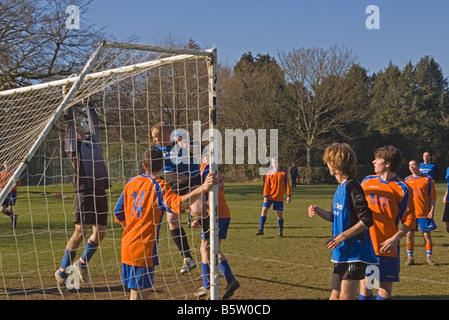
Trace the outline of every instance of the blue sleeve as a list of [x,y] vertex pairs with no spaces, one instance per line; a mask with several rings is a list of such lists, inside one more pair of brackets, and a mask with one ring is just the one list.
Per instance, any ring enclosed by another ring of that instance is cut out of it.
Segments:
[[124,192],[122,192],[122,193],[116,204],[114,211],[114,214],[118,221],[123,221],[125,220],[124,205]]

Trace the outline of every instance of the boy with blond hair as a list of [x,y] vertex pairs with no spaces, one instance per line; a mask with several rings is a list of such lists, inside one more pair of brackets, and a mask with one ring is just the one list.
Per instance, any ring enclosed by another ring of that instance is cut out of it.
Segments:
[[335,143],[325,149],[323,157],[324,162],[328,167],[331,175],[335,177],[339,185],[334,195],[332,211],[327,211],[315,205],[310,205],[307,214],[311,217],[317,214],[325,220],[332,223],[332,236],[326,243],[327,247],[332,250],[331,260],[334,264],[332,283],[332,289],[330,300],[351,300],[355,299],[360,279],[364,279],[367,265],[378,263],[375,255],[368,229],[372,226],[373,222],[372,212],[369,208],[362,188],[355,178],[357,170],[357,162],[355,154],[349,144],[343,143]]

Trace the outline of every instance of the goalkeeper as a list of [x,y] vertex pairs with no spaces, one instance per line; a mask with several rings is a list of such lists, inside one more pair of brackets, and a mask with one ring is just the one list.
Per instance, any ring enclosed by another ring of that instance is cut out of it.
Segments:
[[[90,137],[86,139],[85,133],[75,125],[73,106],[64,111],[64,121],[66,130],[65,141],[65,150],[73,164],[75,173],[74,180],[75,191],[74,200],[74,216],[75,230],[68,242],[62,258],[60,267],[55,274],[59,291],[63,297],[69,294],[65,281],[68,276],[66,270],[72,263],[76,255],[79,246],[89,230],[89,226],[92,226],[92,233],[88,239],[81,257],[73,265],[83,283],[87,283],[87,265],[96,251],[98,246],[105,236],[108,212],[107,196],[105,190],[109,188],[109,182],[108,175],[99,144],[99,118],[93,107],[87,102],[86,109]],[[66,94],[65,87],[62,94]]]

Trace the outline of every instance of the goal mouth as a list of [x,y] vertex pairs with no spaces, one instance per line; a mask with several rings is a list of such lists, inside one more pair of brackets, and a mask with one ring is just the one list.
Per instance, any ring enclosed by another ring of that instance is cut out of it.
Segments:
[[[36,260],[31,270],[43,272],[34,280],[18,277],[24,289],[39,286],[41,294],[45,295],[48,273],[52,279],[47,281],[54,287],[54,275],[49,272],[57,267],[64,245],[72,230],[74,169],[64,150],[64,111],[73,108],[78,127],[86,132],[90,131],[85,104],[89,103],[95,108],[99,118],[99,144],[112,186],[107,192],[110,212],[113,208],[121,190],[128,180],[138,174],[142,168],[142,153],[154,143],[150,131],[155,122],[166,121],[178,130],[192,133],[196,125],[202,131],[216,128],[216,49],[200,50],[102,41],[78,74],[66,78],[0,92],[0,145],[2,149],[0,156],[1,165],[7,163],[11,174],[1,185],[0,200],[4,202],[19,179],[21,183],[17,190],[17,202],[15,206],[20,222],[14,233],[4,239],[12,245],[11,250],[2,251],[2,266],[7,257],[11,257],[11,268],[2,269],[3,279],[17,279],[12,267],[21,268],[21,256],[36,250]],[[157,281],[165,278],[163,286],[153,290],[159,298],[176,299],[192,298],[191,294],[199,289],[201,276],[198,272],[181,278],[176,275],[168,276],[168,270],[179,269],[180,256],[170,239],[168,225],[163,221],[159,250],[162,269],[155,277]],[[112,266],[114,276],[102,274],[108,283],[120,282],[120,246],[115,243],[121,240],[113,238],[110,245],[101,245],[114,258],[108,259],[102,254],[103,266]],[[18,241],[10,241],[22,233],[20,225],[30,227],[35,248],[22,248]],[[192,243],[192,250],[199,262],[199,231],[189,228],[188,236]],[[212,215],[216,213],[216,189],[211,190],[211,234],[215,235],[217,227]],[[114,237],[120,237],[121,228],[111,220],[107,225]],[[39,260],[37,246],[50,255],[49,263]],[[215,269],[211,273],[214,288],[219,286]],[[213,130],[209,130],[209,143],[214,143]],[[189,224],[185,213],[182,217],[182,224]],[[216,165],[212,162],[211,171],[216,173]],[[42,239],[36,240],[36,234],[42,234]],[[212,147],[209,159],[214,159]],[[216,245],[212,239],[211,245],[213,251]],[[109,292],[109,298],[116,298]],[[213,253],[211,260],[217,259]]]

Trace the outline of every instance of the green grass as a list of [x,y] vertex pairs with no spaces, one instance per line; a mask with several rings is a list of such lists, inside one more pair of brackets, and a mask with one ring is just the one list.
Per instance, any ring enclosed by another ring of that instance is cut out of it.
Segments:
[[[277,237],[276,212],[269,210],[264,236],[256,236],[262,203],[262,187],[260,183],[230,184],[226,184],[226,198],[231,210],[232,219],[228,237],[223,243],[222,251],[227,257],[234,273],[241,283],[241,288],[236,291],[234,299],[328,299],[330,292],[332,265],[329,251],[324,244],[331,234],[331,224],[318,217],[308,218],[307,209],[310,204],[330,208],[336,185],[323,185],[299,186],[293,189],[292,203],[284,205],[285,231],[282,240]],[[54,186],[43,188],[29,188],[27,197],[27,186],[20,187],[16,210],[19,215],[18,228],[14,231],[10,229],[9,217],[4,216],[0,223],[0,299],[60,299],[55,287],[54,272],[58,267],[66,244],[73,231],[73,200],[56,198],[54,194],[64,192],[69,196],[73,191],[73,186]],[[431,267],[426,264],[423,237],[418,233],[416,238],[415,259],[416,265],[408,267],[401,266],[401,281],[394,285],[393,294],[395,299],[449,299],[447,289],[449,282],[447,276],[449,235],[441,221],[443,209],[442,198],[447,185],[437,184],[437,204],[435,220],[439,228],[432,232],[434,244],[434,258],[438,265]],[[73,294],[69,299],[128,299],[128,290],[120,285],[120,246],[121,226],[113,221],[112,211],[122,186],[117,184],[111,191],[110,207],[111,213],[107,235],[90,266],[92,282]],[[159,248],[161,265],[156,274],[156,288],[152,299],[191,299],[191,293],[201,286],[199,267],[188,276],[180,276],[178,271],[183,261],[167,234],[167,229],[165,225],[161,229]],[[200,262],[199,245],[199,230],[186,228],[191,246],[197,261]],[[405,260],[405,238],[401,242],[401,259]],[[221,276],[220,286],[226,285]]]

